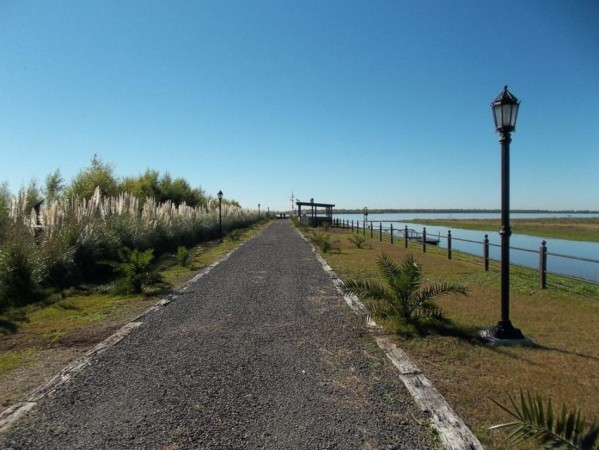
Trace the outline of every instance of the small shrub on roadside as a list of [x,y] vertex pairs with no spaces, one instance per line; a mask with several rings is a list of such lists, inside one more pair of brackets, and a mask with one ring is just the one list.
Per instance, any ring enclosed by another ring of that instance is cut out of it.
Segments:
[[353,234],[349,237],[349,241],[357,248],[360,249],[364,248],[367,239],[365,236],[358,234]]
[[23,245],[15,244],[11,244],[2,249],[0,253],[0,311],[10,306],[22,306],[35,301],[38,287],[38,282],[33,261]]
[[241,230],[237,229],[236,229],[232,231],[231,231],[228,236],[230,240],[234,242],[238,242],[241,238]]
[[463,285],[456,283],[439,282],[422,285],[422,267],[417,263],[412,255],[408,255],[400,265],[386,255],[379,256],[377,265],[383,282],[375,279],[357,280],[349,280],[345,282],[344,290],[367,302],[366,306],[372,313],[379,316],[399,319],[405,324],[417,326],[427,322],[442,323],[447,321],[442,311],[432,300],[436,297],[451,293],[467,295],[467,288]]
[[151,262],[153,259],[153,248],[142,252],[137,249],[131,250],[126,247],[122,247],[118,252],[122,262],[117,264],[117,270],[125,277],[121,285],[121,289],[128,293],[139,294],[143,292],[143,287],[156,285],[162,282],[162,278],[159,272],[151,269]]
[[314,231],[310,237],[310,241],[315,245],[320,248],[323,253],[327,253],[336,248],[335,242],[331,242],[331,238],[329,234],[324,232],[320,232]]

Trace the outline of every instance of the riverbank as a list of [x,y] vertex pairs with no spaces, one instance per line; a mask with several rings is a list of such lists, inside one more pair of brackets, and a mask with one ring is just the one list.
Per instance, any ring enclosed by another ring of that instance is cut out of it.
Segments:
[[[513,233],[548,238],[580,241],[599,242],[599,218],[544,218],[540,219],[514,219],[510,221]],[[502,222],[498,219],[416,219],[404,221],[410,223],[416,223],[429,226],[437,226],[442,227],[484,231],[499,231]]]
[[504,449],[501,433],[489,433],[488,426],[510,421],[510,417],[493,404],[490,398],[509,405],[508,394],[518,398],[520,389],[551,397],[557,408],[563,403],[580,409],[591,421],[599,416],[599,408],[595,400],[599,394],[599,386],[596,374],[599,369],[599,353],[596,346],[588,344],[599,340],[599,330],[595,325],[599,319],[598,286],[554,276],[547,291],[538,288],[538,275],[533,271],[517,267],[512,267],[511,292],[511,320],[537,345],[532,347],[495,347],[484,344],[478,339],[478,332],[497,323],[500,317],[500,271],[498,265],[492,263],[489,272],[482,270],[480,258],[455,252],[453,260],[448,260],[445,251],[431,246],[424,255],[419,244],[410,241],[408,249],[388,241],[380,242],[377,233],[360,249],[350,242],[351,232],[331,228],[329,234],[339,251],[326,253],[324,257],[342,279],[377,277],[377,256],[385,253],[398,262],[411,252],[422,266],[426,280],[466,283],[469,287],[469,297],[441,297],[437,302],[453,323],[445,332],[424,336],[401,336],[392,328],[385,329],[401,349],[405,350],[489,450]]

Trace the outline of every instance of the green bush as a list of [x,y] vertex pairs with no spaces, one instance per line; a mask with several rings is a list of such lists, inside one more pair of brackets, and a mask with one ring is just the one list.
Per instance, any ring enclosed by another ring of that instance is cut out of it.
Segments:
[[406,324],[417,324],[423,320],[429,320],[441,323],[446,321],[442,311],[432,300],[436,297],[452,293],[467,295],[467,287],[457,283],[440,282],[423,285],[422,267],[417,263],[412,255],[407,255],[402,263],[398,263],[385,254],[378,258],[377,264],[382,280],[374,279],[359,280],[351,279],[345,282],[344,290],[355,295],[361,299],[367,301],[366,305],[372,313],[384,317],[398,318]]
[[329,234],[324,232],[316,232],[315,230],[309,240],[315,245],[319,247],[324,254],[332,250],[334,247]]
[[180,266],[185,267],[189,266],[190,261],[191,257],[191,252],[184,246],[178,246],[176,255],[177,261]]
[[365,236],[358,234],[352,234],[349,238],[349,242],[353,243],[356,248],[360,249],[364,248],[365,242],[366,244],[367,239]]
[[117,269],[124,277],[121,287],[125,292],[136,294],[142,293],[144,286],[152,286],[161,283],[162,279],[159,273],[151,268],[151,263],[153,259],[153,248],[142,252],[137,249],[131,250],[126,247],[122,247],[118,252],[122,262],[117,264]]

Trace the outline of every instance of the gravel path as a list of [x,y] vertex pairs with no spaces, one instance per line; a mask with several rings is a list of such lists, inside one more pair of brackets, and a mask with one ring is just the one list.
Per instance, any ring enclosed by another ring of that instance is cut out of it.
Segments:
[[0,448],[15,449],[246,449],[426,449],[434,447],[428,427],[394,370],[333,285],[311,249],[287,221],[276,221],[180,294],[171,304],[145,316],[142,323],[125,339],[96,358],[93,363],[32,410],[0,438]]

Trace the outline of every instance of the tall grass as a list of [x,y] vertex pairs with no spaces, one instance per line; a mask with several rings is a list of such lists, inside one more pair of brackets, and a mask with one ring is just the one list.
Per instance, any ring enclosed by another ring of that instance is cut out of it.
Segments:
[[[22,190],[12,200],[6,215],[9,219],[0,223],[0,311],[8,306],[28,303],[39,292],[45,290],[59,290],[84,280],[97,280],[113,274],[111,263],[119,260],[118,249],[126,247],[143,251],[152,249],[156,256],[169,252],[174,253],[179,246],[191,247],[201,242],[215,238],[219,233],[219,210],[218,201],[208,201],[207,206],[191,207],[184,203],[177,205],[170,201],[160,203],[151,198],[146,199],[142,207],[137,197],[125,192],[115,197],[103,196],[97,188],[94,195],[89,199],[59,197],[41,204],[38,210],[27,210],[26,191]],[[223,233],[248,225],[258,220],[257,214],[224,202],[222,206],[222,223]]]

